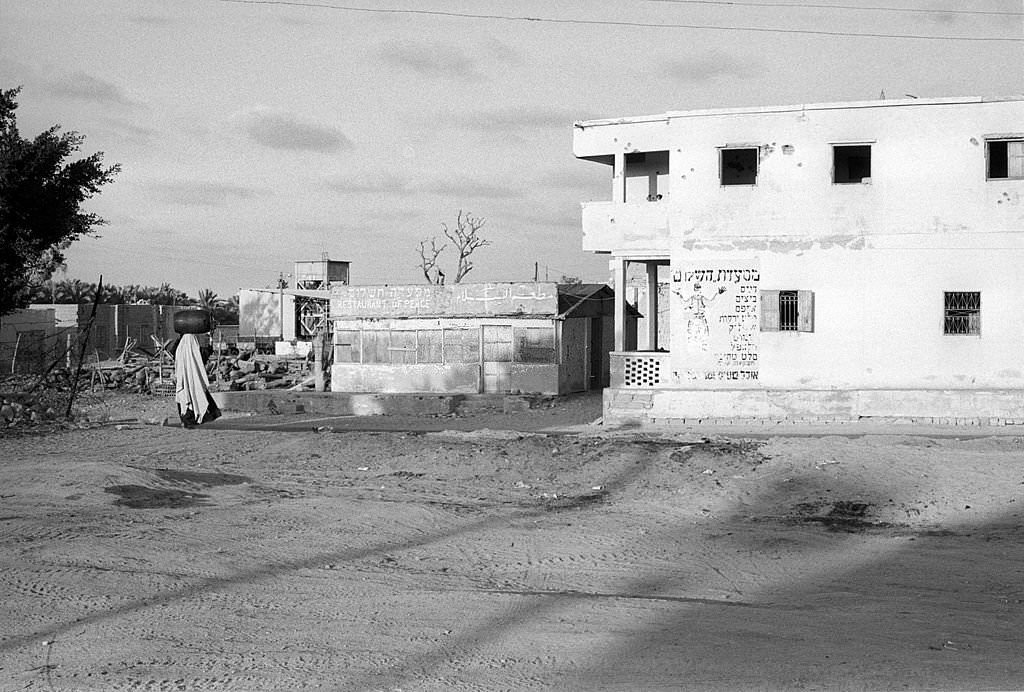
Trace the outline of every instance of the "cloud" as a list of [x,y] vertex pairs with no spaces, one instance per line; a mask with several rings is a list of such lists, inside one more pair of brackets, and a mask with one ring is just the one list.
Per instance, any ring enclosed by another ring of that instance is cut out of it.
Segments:
[[533,131],[539,129],[569,129],[576,118],[571,110],[541,107],[529,110],[523,109],[508,109],[459,114],[455,115],[451,122],[459,127],[488,132],[507,132],[517,130]]
[[535,189],[540,190],[556,189],[578,193],[573,201],[582,201],[583,197],[597,190],[611,194],[611,168],[586,161],[574,161],[555,170],[546,171],[538,177]]
[[403,192],[410,191],[409,181],[404,177],[389,173],[364,173],[352,175],[346,177],[334,176],[325,181],[325,185],[336,192],[358,194],[366,193],[377,194]]
[[111,117],[112,118],[103,118],[98,121],[100,125],[115,136],[122,142],[144,145],[150,143],[156,138],[158,134],[156,130],[135,124],[124,119]]
[[197,181],[183,181],[174,183],[166,183],[155,186],[155,190],[158,197],[165,202],[186,206],[220,206],[235,200],[252,198],[258,194],[260,190],[232,184]]
[[723,51],[713,50],[700,55],[691,56],[685,59],[668,61],[665,66],[666,75],[679,81],[697,83],[710,81],[719,78],[749,78],[762,74],[764,70],[763,66],[743,61],[736,57]]
[[415,191],[436,195],[451,196],[461,199],[518,199],[524,196],[523,190],[513,185],[500,185],[484,182],[476,178],[464,177],[460,178],[448,178],[416,186]]
[[149,15],[132,15],[126,18],[130,22],[139,25],[146,26],[159,27],[170,26],[176,24],[177,20],[167,16]]
[[425,181],[413,180],[407,177],[387,172],[364,172],[347,177],[335,176],[325,180],[324,184],[333,191],[343,194],[400,195],[407,197],[418,194],[449,196],[465,199],[490,199],[494,200],[519,199],[525,195],[521,186],[512,184],[504,185],[487,182],[479,178],[464,176],[449,177]]
[[73,73],[56,77],[52,77],[45,80],[43,90],[53,96],[97,103],[105,105],[137,106],[136,102],[129,98],[123,89],[112,83],[79,71]]
[[477,62],[458,49],[434,45],[406,43],[404,44],[387,44],[380,51],[380,55],[383,60],[396,66],[409,69],[421,75],[474,80],[483,77],[477,68]]
[[245,131],[252,140],[261,145],[273,149],[293,151],[307,151],[323,153],[331,153],[351,149],[354,145],[345,135],[335,128],[303,120],[292,114],[258,110],[249,114],[245,119]]

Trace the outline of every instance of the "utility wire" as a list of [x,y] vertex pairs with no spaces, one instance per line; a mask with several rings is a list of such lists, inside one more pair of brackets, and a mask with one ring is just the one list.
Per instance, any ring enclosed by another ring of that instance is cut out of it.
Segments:
[[651,2],[658,2],[672,4],[690,4],[747,7],[769,7],[803,9],[824,9],[866,11],[877,11],[903,13],[917,13],[943,15],[949,14],[998,16],[1024,16],[1024,12],[1004,11],[969,10],[949,9],[951,10],[873,6],[836,5],[828,4],[796,3],[721,0],[647,0]]
[[754,27],[672,23],[657,23],[603,20],[571,19],[483,14],[427,10],[384,8],[372,8],[342,5],[301,2],[297,0],[217,0],[218,2],[249,5],[272,5],[304,7],[341,11],[386,14],[402,14],[512,21],[575,25],[608,26],[638,28],[683,29],[729,31],[846,37],[987,42],[1024,42],[1024,38],[964,36],[946,36],[907,34],[866,33]]

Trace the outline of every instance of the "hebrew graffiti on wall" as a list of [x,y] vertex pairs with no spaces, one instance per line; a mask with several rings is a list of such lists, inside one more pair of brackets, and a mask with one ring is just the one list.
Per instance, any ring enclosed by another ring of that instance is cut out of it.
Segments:
[[755,262],[726,262],[722,261],[674,270],[672,287],[673,351],[681,350],[680,356],[673,359],[676,364],[676,374],[682,385],[699,385],[709,387],[750,385],[758,380],[758,349],[759,321],[758,302],[760,274]]
[[557,285],[553,283],[532,283],[496,283],[458,284],[450,286],[420,285],[373,286],[332,286],[330,313],[332,317],[474,316],[487,315],[557,315]]

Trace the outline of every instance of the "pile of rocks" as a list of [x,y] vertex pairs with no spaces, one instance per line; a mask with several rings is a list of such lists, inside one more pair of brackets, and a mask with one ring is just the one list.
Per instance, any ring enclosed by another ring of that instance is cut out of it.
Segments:
[[36,424],[57,420],[59,415],[52,405],[45,401],[43,397],[9,395],[0,398],[0,427],[5,428]]

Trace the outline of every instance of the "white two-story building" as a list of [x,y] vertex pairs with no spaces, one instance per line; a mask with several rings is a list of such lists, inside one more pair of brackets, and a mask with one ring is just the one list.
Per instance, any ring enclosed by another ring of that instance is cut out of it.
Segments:
[[[611,183],[610,200],[583,204],[583,249],[610,255],[615,276],[617,330],[605,405],[606,420],[650,422],[724,418],[843,420],[875,417],[989,423],[1024,422],[1024,99],[945,98],[671,112],[660,115],[576,122],[573,153],[579,158],[606,166]],[[627,334],[625,281],[638,271],[647,277],[641,334]],[[659,329],[658,313],[671,324]]]

